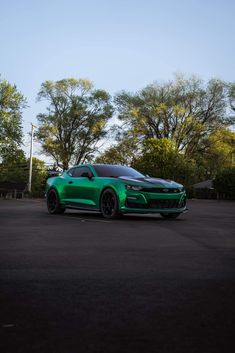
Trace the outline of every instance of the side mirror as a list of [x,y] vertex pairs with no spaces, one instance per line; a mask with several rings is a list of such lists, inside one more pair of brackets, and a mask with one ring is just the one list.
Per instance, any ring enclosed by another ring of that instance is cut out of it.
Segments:
[[83,172],[81,175],[81,177],[88,177],[86,178],[91,179],[92,178],[91,174],[90,174],[87,172]]

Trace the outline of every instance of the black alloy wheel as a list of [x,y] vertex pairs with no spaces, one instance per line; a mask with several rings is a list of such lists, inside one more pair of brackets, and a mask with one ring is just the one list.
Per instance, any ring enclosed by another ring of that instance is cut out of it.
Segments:
[[101,196],[100,208],[102,213],[103,217],[110,219],[119,218],[121,215],[121,213],[119,212],[117,195],[116,194],[112,189],[109,188],[105,190],[104,191]]
[[51,214],[60,214],[64,213],[65,209],[65,208],[60,205],[58,196],[56,190],[52,189],[48,191],[47,196],[47,204],[48,212]]

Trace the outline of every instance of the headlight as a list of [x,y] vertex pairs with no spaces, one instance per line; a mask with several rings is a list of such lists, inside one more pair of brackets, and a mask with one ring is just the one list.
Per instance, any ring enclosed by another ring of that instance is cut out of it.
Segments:
[[142,187],[141,186],[131,185],[125,185],[126,189],[129,190],[138,191],[142,190]]

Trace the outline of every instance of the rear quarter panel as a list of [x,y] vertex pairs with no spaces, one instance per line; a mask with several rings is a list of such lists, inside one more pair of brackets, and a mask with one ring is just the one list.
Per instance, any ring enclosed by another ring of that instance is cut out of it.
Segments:
[[63,193],[65,183],[66,181],[66,179],[63,174],[62,176],[48,178],[46,184],[46,194],[51,188],[56,189],[56,190],[58,193],[60,200],[61,201],[63,201],[64,195],[64,191]]

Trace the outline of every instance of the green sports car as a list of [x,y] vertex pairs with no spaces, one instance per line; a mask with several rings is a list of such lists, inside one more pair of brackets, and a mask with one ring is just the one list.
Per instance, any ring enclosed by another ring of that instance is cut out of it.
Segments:
[[105,218],[117,218],[123,214],[132,213],[158,213],[165,218],[176,218],[186,210],[186,194],[183,186],[173,181],[149,177],[142,174],[130,167],[116,165],[98,164],[85,164],[75,166],[66,171],[60,176],[52,177],[47,180],[46,191],[47,206],[49,213],[54,214],[63,213],[66,208],[74,208],[83,210],[96,211],[101,212]]

